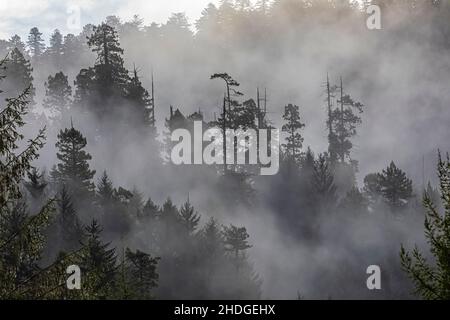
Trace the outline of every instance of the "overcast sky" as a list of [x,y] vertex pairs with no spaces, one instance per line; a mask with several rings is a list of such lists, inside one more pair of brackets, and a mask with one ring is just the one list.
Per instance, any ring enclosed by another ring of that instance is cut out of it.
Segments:
[[146,24],[153,22],[164,23],[172,12],[185,12],[192,23],[200,16],[202,10],[210,3],[218,4],[220,0],[0,0],[0,39],[8,39],[14,34],[18,34],[25,40],[30,28],[36,26],[43,32],[46,39],[56,27],[63,33],[79,33],[79,29],[72,22],[76,21],[76,13],[79,9],[81,26],[90,23],[98,23],[109,15],[118,15],[125,21],[131,18],[134,14],[138,14],[144,19]]

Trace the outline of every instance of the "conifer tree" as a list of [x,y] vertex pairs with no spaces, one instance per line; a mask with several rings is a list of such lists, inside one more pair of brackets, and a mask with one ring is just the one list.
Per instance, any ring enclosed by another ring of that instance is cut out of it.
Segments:
[[96,193],[99,204],[104,207],[108,205],[109,204],[111,204],[114,199],[115,195],[115,190],[112,182],[108,176],[106,171],[104,171],[102,175],[97,184],[97,191]]
[[336,187],[334,184],[334,178],[332,173],[329,167],[329,163],[326,155],[322,154],[318,158],[315,163],[312,182],[312,187],[315,192],[315,196],[317,197],[317,203],[324,209],[329,209],[335,204],[336,200]]
[[243,254],[246,250],[252,247],[252,246],[248,244],[248,240],[249,236],[245,227],[240,228],[233,225],[228,226],[230,227],[224,226],[223,231],[225,250],[229,252],[233,253],[235,258],[239,258],[239,254]]
[[32,56],[34,61],[37,61],[42,55],[45,49],[45,46],[44,41],[42,38],[42,34],[37,27],[34,27],[30,30],[27,43],[30,53]]
[[[37,214],[28,215],[22,196],[20,185],[24,177],[32,169],[31,162],[38,157],[38,151],[44,144],[44,130],[40,130],[37,136],[28,143],[21,152],[17,152],[20,144],[24,137],[18,130],[25,125],[23,118],[26,114],[30,90],[26,89],[22,94],[15,98],[6,99],[6,105],[0,108],[0,298],[5,299],[15,297],[15,290],[19,287],[30,289],[28,278],[35,274],[44,243],[44,237],[43,230],[47,225],[53,209],[53,202],[49,201]],[[5,65],[4,59],[0,64],[0,70]],[[0,79],[4,78],[0,74]]]
[[27,173],[28,179],[24,184],[26,188],[31,195],[34,199],[39,199],[43,196],[45,188],[46,188],[48,184],[45,178],[45,172],[41,172],[37,169],[33,167],[30,172]]
[[63,60],[64,49],[63,42],[63,37],[59,30],[57,29],[56,28],[50,38],[50,45],[47,49],[46,53],[48,56],[51,62],[56,68],[57,70],[61,70],[63,66],[62,62]]
[[67,128],[60,131],[56,145],[58,150],[57,157],[60,162],[57,164],[57,175],[61,181],[67,184],[76,199],[82,194],[91,194],[94,190],[94,185],[91,179],[95,176],[95,171],[90,169],[88,161],[92,159],[91,155],[84,150],[87,144],[86,138],[77,130],[73,126],[69,129]]
[[24,55],[26,54],[25,45],[25,44],[21,39],[21,37],[16,34],[9,39],[9,44],[8,51],[11,51],[15,49],[16,48]]
[[148,254],[138,250],[134,252],[127,248],[126,253],[126,267],[130,277],[130,285],[134,293],[135,291],[135,298],[142,299],[150,299],[154,298],[152,291],[158,284],[158,280],[159,276],[157,272],[157,265],[160,258],[155,258]]
[[397,209],[401,208],[408,203],[409,199],[413,197],[413,193],[412,182],[401,169],[397,168],[394,162],[391,162],[391,164],[379,174],[379,187],[380,191],[384,198],[392,209]]
[[341,163],[344,163],[346,159],[350,157],[350,153],[353,146],[351,140],[356,134],[356,127],[362,122],[361,118],[358,114],[363,113],[363,104],[359,102],[354,101],[350,95],[346,94],[344,90],[342,78],[341,77],[340,90],[340,97],[337,102],[339,106],[333,110],[331,114],[331,121],[333,129],[332,134],[334,135],[330,137],[330,153],[336,154]]
[[133,74],[128,85],[127,92],[127,96],[126,96],[129,101],[132,108],[132,113],[136,116],[137,122],[144,126],[148,126],[155,135],[156,131],[154,120],[152,116],[154,113],[154,106],[153,100],[147,90],[143,87],[138,75],[136,68],[134,68]]
[[205,251],[205,256],[210,257],[213,259],[217,259],[224,253],[223,246],[223,235],[217,222],[214,218],[210,218],[210,219],[206,224],[201,231],[201,233],[203,248]]
[[96,78],[101,94],[108,94],[115,91],[115,89],[122,93],[129,78],[126,70],[123,66],[123,60],[122,58],[123,50],[120,46],[116,30],[112,27],[104,23],[93,28],[93,34],[88,39],[88,44],[92,51],[97,54],[97,61],[95,66]]
[[34,104],[35,89],[33,85],[33,78],[32,74],[33,70],[29,61],[25,59],[24,55],[20,52],[18,48],[14,48],[10,53],[7,59],[3,65],[6,69],[5,74],[6,78],[2,85],[2,90],[6,96],[11,98],[20,95],[25,88],[28,88],[27,93],[28,105],[30,106]]
[[83,234],[83,230],[80,221],[74,208],[70,194],[65,185],[63,185],[58,198],[58,210],[57,217],[58,229],[60,237],[61,244],[60,249],[66,252],[70,252],[79,248],[82,240]]
[[145,204],[143,210],[143,218],[147,218],[154,219],[158,217],[160,213],[160,209],[159,206],[154,203],[150,197]]
[[450,160],[448,156],[444,161],[439,153],[438,173],[440,184],[440,195],[444,205],[444,212],[440,214],[437,207],[428,194],[424,195],[423,204],[426,210],[425,229],[425,234],[434,261],[430,263],[428,258],[416,247],[412,252],[409,252],[402,246],[400,254],[402,266],[404,270],[414,283],[416,293],[425,299],[432,300],[450,300],[450,226]]
[[196,230],[198,226],[198,224],[200,220],[200,216],[194,211],[194,207],[190,204],[189,200],[181,207],[180,212],[180,221],[183,226],[188,234],[193,234]]
[[100,237],[102,232],[102,229],[97,221],[93,220],[91,224],[85,228],[85,233],[86,239],[83,243],[84,248],[80,261],[80,267],[82,272],[84,281],[84,288],[82,292],[83,297],[87,299],[107,299],[108,297],[113,295],[117,270],[115,249],[109,249],[110,244],[102,242]]
[[301,149],[304,140],[299,131],[306,126],[301,121],[299,107],[295,105],[290,104],[285,107],[285,111],[283,117],[286,123],[282,126],[282,131],[288,134],[286,139],[286,143],[282,145],[284,147],[285,151],[289,158],[298,163],[301,161],[302,155]]
[[67,76],[61,72],[57,72],[54,76],[49,76],[47,82],[45,83],[46,93],[43,103],[44,108],[50,111],[54,116],[62,117],[67,111],[71,103],[72,90],[68,83]]

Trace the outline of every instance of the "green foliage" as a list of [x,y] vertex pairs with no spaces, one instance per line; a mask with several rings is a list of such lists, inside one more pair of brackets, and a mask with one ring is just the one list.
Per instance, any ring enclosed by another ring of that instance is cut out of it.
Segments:
[[80,267],[83,274],[83,278],[84,286],[82,292],[83,298],[90,299],[104,299],[114,294],[115,279],[117,274],[116,257],[115,249],[109,249],[110,244],[101,242],[100,236],[102,229],[97,221],[93,220],[91,224],[85,228],[86,235],[86,239],[83,244],[85,249],[82,254],[80,262]]
[[433,257],[433,263],[428,262],[427,255],[422,254],[417,247],[410,253],[402,246],[400,255],[403,268],[415,285],[416,293],[426,299],[433,299],[446,300],[450,299],[450,161],[449,157],[445,160],[439,155],[438,173],[440,184],[441,199],[444,204],[444,213],[438,212],[436,205],[432,200],[429,194],[425,194],[423,202],[427,212],[425,222],[425,235],[431,250],[430,250]]

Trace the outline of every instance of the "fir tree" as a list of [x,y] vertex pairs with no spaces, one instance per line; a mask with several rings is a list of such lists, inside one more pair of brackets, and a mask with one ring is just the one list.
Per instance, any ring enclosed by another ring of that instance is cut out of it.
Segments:
[[117,271],[116,262],[116,256],[115,249],[109,249],[109,243],[103,243],[100,238],[102,232],[102,228],[94,219],[91,224],[85,228],[86,235],[86,239],[83,244],[84,248],[80,261],[80,266],[83,276],[84,289],[82,293],[85,299],[105,299],[112,295],[115,285],[115,281]]

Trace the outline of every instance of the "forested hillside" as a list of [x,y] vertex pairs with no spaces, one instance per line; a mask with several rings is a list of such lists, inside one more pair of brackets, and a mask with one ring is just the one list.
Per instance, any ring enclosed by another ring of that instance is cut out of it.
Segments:
[[[270,1],[222,0],[219,6],[210,4],[192,24],[183,13],[174,13],[165,24],[145,24],[137,14],[130,22],[111,15],[98,25],[85,25],[81,34],[62,34],[56,26],[47,43],[38,27],[31,26],[27,40],[15,35],[0,41],[0,299],[358,299],[449,299],[448,227],[450,203],[448,147],[450,46],[450,5],[446,1],[384,0],[356,2],[333,0],[280,0]],[[194,133],[194,121],[202,121],[203,128],[281,130],[280,170],[273,176],[258,175],[259,165],[174,165],[170,158],[172,148],[171,133],[180,127]],[[66,289],[66,269],[70,264],[81,267],[82,290]],[[367,266],[380,265],[382,272],[382,290],[367,290]],[[368,30],[366,8],[373,4],[381,6],[382,30]]]

